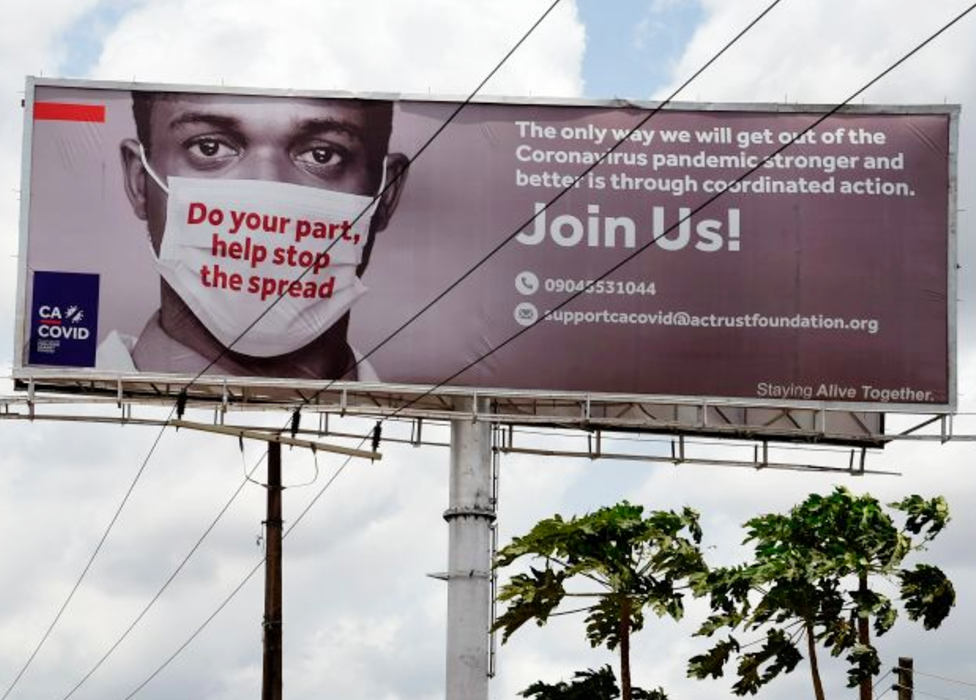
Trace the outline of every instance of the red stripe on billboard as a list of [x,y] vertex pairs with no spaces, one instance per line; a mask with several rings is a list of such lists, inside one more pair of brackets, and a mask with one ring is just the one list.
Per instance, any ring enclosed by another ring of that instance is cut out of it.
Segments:
[[104,123],[106,110],[104,105],[80,104],[52,102],[37,102],[34,106],[34,119],[45,121],[71,121]]

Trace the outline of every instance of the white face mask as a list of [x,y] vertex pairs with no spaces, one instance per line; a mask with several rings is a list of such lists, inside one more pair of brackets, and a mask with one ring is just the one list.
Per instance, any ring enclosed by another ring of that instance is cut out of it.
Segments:
[[[156,264],[161,275],[219,342],[242,354],[259,357],[279,356],[304,347],[333,326],[367,290],[356,274],[368,236],[375,205],[370,197],[272,181],[168,177],[168,188],[151,169],[140,144],[140,156],[148,174],[168,195],[166,224]],[[252,328],[247,328],[274,302],[274,306]]]

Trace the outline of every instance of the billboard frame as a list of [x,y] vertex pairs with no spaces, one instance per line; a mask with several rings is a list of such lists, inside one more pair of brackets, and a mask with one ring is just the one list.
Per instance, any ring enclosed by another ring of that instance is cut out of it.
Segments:
[[[24,131],[22,153],[17,296],[13,378],[17,389],[100,395],[125,395],[136,400],[141,396],[165,394],[174,399],[181,388],[193,380],[199,399],[217,394],[226,400],[228,386],[256,397],[263,392],[278,395],[292,388],[299,403],[304,391],[363,392],[376,394],[405,393],[506,398],[513,397],[551,397],[560,401],[608,403],[627,402],[659,405],[697,405],[750,406],[760,408],[792,408],[859,413],[899,412],[936,414],[953,413],[957,406],[957,189],[959,105],[849,105],[837,110],[835,114],[904,115],[945,115],[949,120],[947,216],[947,374],[948,400],[944,403],[886,403],[752,399],[748,397],[678,396],[592,392],[512,390],[494,387],[442,387],[333,381],[306,382],[284,379],[207,375],[197,378],[184,374],[115,373],[77,368],[60,370],[25,366],[27,342],[27,254],[31,193],[31,153],[35,89],[41,87],[127,91],[162,91],[266,97],[346,99],[459,103],[465,99],[457,96],[396,93],[302,90],[47,78],[27,76],[24,102]],[[836,105],[800,103],[705,103],[640,101],[563,98],[477,96],[469,102],[476,104],[506,104],[676,111],[828,114]],[[147,392],[137,389],[142,385],[155,387]]]

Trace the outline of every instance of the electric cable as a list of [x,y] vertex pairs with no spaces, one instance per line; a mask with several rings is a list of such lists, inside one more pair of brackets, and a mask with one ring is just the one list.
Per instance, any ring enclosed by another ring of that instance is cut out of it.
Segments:
[[[449,285],[371,349],[355,361],[343,374],[348,373],[355,369],[438,303],[493,257],[522,231],[568,193],[593,170],[605,162],[607,158],[624,144],[629,138],[658,114],[682,91],[703,73],[780,3],[783,0],[773,0],[770,4],[688,78],[663,101],[656,106],[621,138],[604,152],[544,205]],[[334,385],[338,379],[333,379],[325,386],[303,402],[303,404],[315,399]]]
[[892,670],[897,671],[909,672],[917,675],[927,677],[951,683],[976,688],[976,683],[969,682],[929,673],[923,672],[916,669],[907,669],[899,667],[896,667]]
[[[661,104],[636,126],[631,130],[628,136],[633,133],[642,126],[655,114],[659,113],[663,106],[670,102],[682,89],[688,85],[730,48],[747,32],[759,21],[783,0],[774,0],[771,4],[741,31],[716,54],[687,80],[670,96],[666,102]],[[398,328],[394,333],[389,336],[379,345],[375,347],[365,356],[356,363],[349,371],[356,366],[364,359],[376,351],[398,333],[424,313],[458,285],[468,276],[473,273],[475,269],[479,267],[489,260],[505,243],[514,238],[517,234],[525,226],[523,226],[507,238],[502,244],[492,251],[489,255],[485,257],[460,278],[439,295],[431,302]],[[174,655],[168,658],[161,667],[156,670],[144,683],[136,688],[131,695],[126,698],[126,700],[139,691],[145,684],[149,682],[173,660],[196,636],[216,615],[243,586],[253,575],[260,567],[262,563],[259,563],[257,567],[250,572],[240,586],[234,589],[231,595],[205,623],[202,627],[198,629],[190,639],[174,653]],[[333,483],[335,479],[349,461],[348,459],[334,476],[326,484],[323,488],[309,504],[299,517],[288,530],[289,534],[301,520],[311,507],[324,493],[327,488]],[[590,171],[606,158],[607,155],[617,149],[625,141],[622,139],[615,144],[604,156],[593,165],[578,176],[576,182],[583,178]],[[273,305],[279,301],[282,297],[280,295],[263,313],[238,336],[238,340],[263,317],[263,315],[267,313]],[[187,385],[183,389],[182,395],[185,395],[186,388],[196,381],[211,367],[215,364],[217,360],[214,360]],[[473,97],[489,78],[486,78],[475,92],[466,100],[464,104],[457,108],[448,121],[454,117]],[[414,162],[419,155],[423,152],[437,134],[441,133],[443,126],[437,131],[434,136],[426,142],[424,146],[414,157],[410,162]],[[539,21],[537,21],[529,31],[530,34],[534,29],[555,6],[559,0],[556,0]],[[570,188],[566,188],[546,205],[546,208],[551,205],[568,191]],[[391,416],[386,417],[377,423],[377,428],[383,422],[396,416],[405,407],[402,407]],[[316,396],[320,395],[325,389],[321,389],[312,397],[304,399],[303,403],[308,403]],[[419,397],[406,406],[411,405],[423,397]],[[511,55],[512,51],[510,51],[503,60],[506,60]],[[306,274],[311,267],[310,265],[302,274]],[[528,34],[519,42],[519,46],[524,41]],[[381,193],[375,196],[373,202],[383,193]],[[385,192],[392,183],[392,182],[382,191]],[[222,357],[224,353],[222,352],[217,358]],[[364,214],[366,210],[360,214],[360,218]],[[334,379],[326,388],[334,383]],[[365,439],[359,444],[365,444]],[[525,225],[531,222],[531,218]],[[536,217],[540,212],[537,212]],[[446,121],[444,127],[447,123]]]
[[320,473],[317,450],[312,446],[311,451],[313,456],[314,466],[314,475],[312,479],[305,482],[301,482],[296,484],[286,485],[282,485],[282,491],[289,489],[305,488],[314,485],[318,480]]
[[[355,226],[377,203],[386,193],[396,186],[413,164],[454,120],[460,112],[468,106],[486,84],[504,65],[554,9],[560,4],[561,0],[554,0],[552,3],[466,98],[458,104],[448,117],[407,161],[406,167],[395,175],[381,190],[372,197],[370,203],[353,219],[349,222],[349,226]],[[184,392],[195,383],[208,371],[213,367],[288,294],[287,288],[278,294],[272,302],[246,327],[201,370],[183,388]],[[289,286],[299,283],[316,265],[314,260],[293,280]],[[321,254],[328,254],[342,238],[335,238]],[[358,360],[354,365],[346,369],[344,373],[348,373],[359,364]]]
[[[87,564],[60,609],[26,662],[0,698],[5,700],[16,687],[44,645],[70,603],[98,555],[142,475],[174,414],[181,418],[188,396],[186,391],[223,357],[237,341],[259,322],[285,294],[281,294],[228,346],[213,360],[182,388],[176,403],[169,413],[165,424],[161,426],[149,450],[126,493]],[[468,97],[456,107],[449,117],[408,161],[407,168],[415,161],[474,98],[483,87],[502,67],[513,54],[529,37],[547,16],[560,4],[561,0],[554,0],[543,13],[495,66]],[[399,172],[396,177],[382,189],[351,223],[353,226],[403,175]],[[315,265],[309,265],[294,282],[300,281]],[[338,242],[336,238],[325,252]]]
[[[255,470],[248,471],[244,452],[244,446],[243,435],[239,438],[241,449],[242,464],[241,464],[245,482],[248,482],[265,489],[267,485],[253,478],[252,476]],[[266,450],[261,459],[262,461],[267,457],[267,452]]]
[[210,524],[203,532],[173,572],[113,645],[105,652],[95,664],[72,688],[67,694],[63,696],[63,700],[68,700],[102,665],[123,642],[140,622],[168,588],[200,547],[206,538],[216,526],[249,482],[257,483],[251,477],[268,455],[266,450],[249,472],[245,471],[245,477]]
[[[740,182],[828,118],[894,70],[965,17],[976,8],[975,2],[912,49],[841,103],[834,107],[765,158],[759,165],[746,171],[734,183]],[[560,309],[585,292],[585,289],[572,294],[559,305],[534,323],[509,337],[505,342],[486,353],[409,403],[399,408],[390,416],[382,420],[388,420],[466,371],[498,350],[512,342],[537,324],[553,311]],[[123,700],[129,700],[154,678],[186,648],[236,595],[263,564],[263,559],[231,593],[183,645],[179,648],[141,684]],[[713,196],[661,234],[620,261],[598,278],[592,280],[591,284],[611,274],[652,245],[660,238],[668,234],[685,220],[720,197],[724,192]],[[348,457],[343,464],[310,502],[285,534],[290,534],[311,508],[321,497],[352,459]],[[359,445],[365,444],[365,438]]]
[[875,690],[884,680],[886,678],[894,671],[898,669],[889,669],[886,673],[876,680],[872,686],[872,690]]
[[[140,683],[128,694],[121,700],[130,700],[144,688],[184,651],[233,599],[265,564],[268,557],[264,556],[249,571],[242,580],[222,601],[218,606],[191,635],[144,680]],[[332,476],[309,502],[283,534],[282,539],[286,539],[351,462],[353,456],[348,456]],[[369,438],[365,436],[355,449],[363,448]]]
[[[166,427],[164,424],[157,434],[146,456],[141,464],[88,561],[74,585],[52,621],[29,657],[2,695],[0,700],[5,700],[16,687],[46,642],[87,575],[123,510],[160,442]],[[170,411],[167,421],[171,419],[176,410],[175,405]]]
[[[408,161],[407,170],[412,165],[465,107],[469,105],[477,94],[562,0],[555,0],[539,18],[479,84],[465,100],[457,106],[448,118]],[[285,296],[283,292],[227,346],[182,388],[177,404],[168,416],[170,420],[174,412],[182,414],[187,398],[187,390],[210,369],[251,329]],[[517,235],[516,231],[484,258],[418,312],[389,336],[345,372],[349,372],[366,358],[374,353],[421,315],[454,289],[479,267],[489,260],[500,248]],[[782,0],[774,0],[767,8],[730,42],[678,88],[668,101],[704,71]],[[5,700],[29,666],[56,624],[97,554],[97,549],[84,573],[40,643],[19,674],[0,700]],[[371,202],[350,224],[354,225],[403,175],[402,171],[377,194],[373,197]],[[619,147],[623,141],[619,141],[616,145],[579,176],[577,180],[583,177],[606,158],[606,155]],[[150,452],[133,482],[126,496],[126,500],[138,481],[152,451]],[[633,133],[661,110],[661,104],[629,133]],[[121,511],[121,507],[106,532],[98,547],[104,542]],[[314,265],[310,265],[293,281],[298,282],[312,269]],[[569,190],[564,190],[546,205],[547,209]],[[158,443],[166,427],[164,424],[157,435],[154,446]],[[338,242],[337,238],[324,252],[328,252]],[[325,389],[320,389],[314,396],[320,395]],[[311,399],[305,399],[304,403],[308,403]],[[326,388],[331,385],[337,380],[333,380]]]
[[[833,107],[764,158],[755,166],[748,169],[729,183],[729,188],[713,195],[687,213],[664,231],[623,258],[600,275],[589,281],[586,286],[571,294],[558,304],[541,315],[532,323],[516,332],[492,348],[396,410],[392,415],[396,415],[454,380],[476,365],[510,344],[585,293],[597,283],[614,273],[682,224],[723,196],[733,186],[740,183],[822,123],[859,96],[957,23],[976,8],[975,2],[863,86],[850,95],[847,99]],[[565,194],[569,189],[565,189],[561,194]]]
[[955,698],[950,698],[940,695],[921,690],[917,687],[911,687],[911,688],[898,684],[892,686],[893,689],[910,691],[915,694],[933,698],[936,700],[960,700]]
[[[205,628],[229,603],[260,568],[263,564],[263,559],[246,575],[244,579],[229,595],[218,607],[190,637],[172,654],[144,681],[139,685],[128,695],[122,700],[129,700],[143,688],[175,659]],[[813,128],[829,116],[876,82],[889,72],[902,63],[909,57],[961,19],[967,13],[963,13],[910,52],[891,67],[878,76],[836,108],[809,127],[808,126],[807,131]],[[291,533],[304,518],[310,510],[345,468],[352,458],[347,459],[332,478],[328,481],[314,498],[307,504],[305,508],[298,517],[286,531],[285,536]],[[444,381],[443,381],[420,397],[416,398],[405,406],[398,409],[392,414],[383,418],[379,423],[394,419],[400,412],[406,408],[452,379],[460,373],[456,374]],[[756,22],[782,0],[775,0],[758,18],[748,25],[747,29],[752,27]],[[604,277],[613,272],[616,268],[630,260],[633,256],[629,256],[620,263],[601,277]],[[791,141],[766,158],[767,160],[775,155],[793,143]],[[505,344],[520,336],[519,335],[535,325],[533,324],[510,338]],[[740,32],[733,41],[722,50],[722,53],[745,33]],[[648,245],[638,250],[637,253],[641,252],[655,242],[660,236],[651,241]],[[563,302],[563,306],[571,301],[579,295],[579,292]],[[680,225],[680,221],[660,235],[667,235],[675,226]],[[721,195],[717,195],[701,206],[706,206]],[[359,444],[362,446],[368,438],[366,435]],[[492,353],[488,353],[475,361],[480,361]],[[752,171],[743,174],[740,179],[747,177]],[[460,371],[465,371],[474,365],[469,365]],[[794,140],[800,138],[805,132],[801,132]],[[976,8],[976,3],[966,11]],[[564,195],[568,188],[561,193]],[[585,171],[580,177],[585,176]],[[711,61],[705,65],[710,65]],[[641,127],[637,126],[634,130]],[[621,144],[618,142],[617,147]],[[306,398],[306,402],[310,400]]]

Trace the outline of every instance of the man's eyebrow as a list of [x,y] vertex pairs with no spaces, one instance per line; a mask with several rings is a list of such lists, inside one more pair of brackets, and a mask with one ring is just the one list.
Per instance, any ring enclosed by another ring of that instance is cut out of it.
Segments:
[[240,122],[238,118],[208,112],[193,111],[184,113],[169,122],[168,126],[171,131],[186,125],[198,125],[202,124],[223,130],[239,130]]
[[298,126],[297,134],[302,137],[308,137],[323,134],[338,132],[365,143],[365,133],[362,125],[350,120],[331,117],[301,119]]

